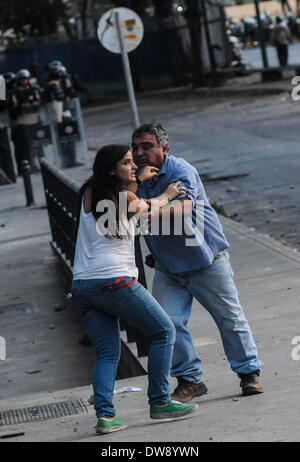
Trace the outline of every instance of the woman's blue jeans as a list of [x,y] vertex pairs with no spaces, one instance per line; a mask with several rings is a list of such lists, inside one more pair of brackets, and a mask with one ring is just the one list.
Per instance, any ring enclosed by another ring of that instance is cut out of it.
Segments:
[[72,286],[72,298],[74,307],[81,317],[89,336],[96,350],[97,359],[94,371],[93,384],[95,399],[95,409],[97,417],[113,417],[115,413],[113,402],[114,384],[120,353],[120,339],[119,318],[123,319],[126,323],[135,327],[149,337],[151,344],[148,357],[148,390],[149,404],[162,404],[168,402],[170,398],[170,392],[168,378],[170,369],[175,338],[175,329],[172,322],[166,313],[152,296],[137,280],[132,285],[119,289],[133,278],[126,277],[120,283],[113,286],[115,290],[107,288],[118,280],[118,278],[85,280],[74,280]]

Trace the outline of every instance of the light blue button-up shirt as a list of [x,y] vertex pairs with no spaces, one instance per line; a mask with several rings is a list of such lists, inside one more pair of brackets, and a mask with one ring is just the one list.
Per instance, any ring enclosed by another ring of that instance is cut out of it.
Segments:
[[177,199],[187,197],[193,201],[192,217],[186,218],[180,235],[173,234],[176,227],[172,222],[169,235],[163,235],[161,225],[159,231],[160,235],[146,235],[145,239],[150,251],[156,262],[157,268],[174,273],[192,271],[206,267],[211,264],[218,253],[228,248],[229,244],[224,235],[220,221],[215,211],[209,204],[202,182],[196,169],[185,160],[168,154],[165,158],[156,178],[145,181],[138,189],[137,196],[147,199],[153,198],[162,194],[167,188],[169,184],[181,180],[187,189],[185,194],[181,194]]

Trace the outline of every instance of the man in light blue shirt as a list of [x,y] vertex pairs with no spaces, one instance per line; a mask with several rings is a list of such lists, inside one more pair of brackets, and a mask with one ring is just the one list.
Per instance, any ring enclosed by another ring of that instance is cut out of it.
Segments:
[[[159,196],[166,189],[169,184],[179,180],[187,187],[186,194],[178,196],[177,200],[186,196],[191,201],[192,205],[193,229],[189,229],[190,233],[194,231],[193,235],[184,233],[185,227],[181,235],[172,234],[167,238],[163,235],[159,235],[154,238],[148,237],[145,238],[152,255],[158,260],[162,259],[162,266],[168,271],[172,273],[179,273],[201,269],[206,267],[211,264],[216,256],[222,251],[227,249],[229,245],[223,233],[220,222],[215,211],[209,204],[201,181],[198,173],[194,167],[189,164],[182,158],[177,158],[171,155],[167,155],[164,160],[161,166],[157,177],[150,181],[147,181],[140,186],[138,190],[138,196],[148,199]],[[195,245],[197,241],[203,245]],[[204,237],[202,234],[202,228],[204,231]],[[163,253],[163,259],[159,257]]]
[[[176,328],[176,340],[173,356],[171,375],[177,378],[178,384],[171,397],[182,402],[187,402],[207,392],[207,388],[202,380],[201,360],[194,347],[187,325],[190,315],[194,296],[214,319],[220,332],[225,353],[233,371],[237,373],[241,380],[242,394],[245,396],[264,392],[259,379],[261,364],[257,357],[257,350],[247,321],[239,301],[227,250],[229,246],[216,213],[208,202],[203,185],[196,169],[183,159],[169,154],[168,135],[160,124],[151,123],[140,126],[132,135],[132,149],[135,161],[140,169],[148,165],[159,168],[157,177],[142,183],[137,173],[138,196],[147,199],[156,197],[164,192],[169,184],[181,180],[186,189],[186,193],[180,196],[168,206],[172,223],[167,231],[163,233],[165,208],[160,213],[159,233],[153,232],[155,215],[155,211],[149,212],[152,216],[151,233],[144,237],[155,261],[155,274],[153,284],[153,295],[170,316]],[[182,217],[182,231],[176,230],[175,221],[179,213]]]

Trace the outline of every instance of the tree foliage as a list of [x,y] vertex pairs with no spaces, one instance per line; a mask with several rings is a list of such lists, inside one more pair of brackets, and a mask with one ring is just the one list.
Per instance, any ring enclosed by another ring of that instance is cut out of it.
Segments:
[[62,18],[63,18],[66,13],[65,4],[63,0],[0,0],[0,27],[2,35],[8,32],[11,32],[11,36],[14,37],[15,41],[19,41],[27,37],[34,37],[43,36],[55,33],[57,28],[57,21]]
[[[0,39],[4,37],[6,43],[11,42],[19,43],[29,39],[32,40],[50,36],[63,29],[67,38],[71,40],[75,40],[96,37],[97,23],[104,12],[113,7],[121,6],[130,8],[143,18],[146,24],[156,24],[163,25],[164,21],[176,28],[176,22],[173,18],[178,14],[175,6],[179,3],[174,0],[0,0]],[[201,85],[203,71],[202,58],[202,37],[200,20],[201,12],[199,8],[199,0],[183,0],[184,10],[182,15],[186,22],[190,38],[190,53],[193,66],[193,84]],[[177,60],[176,55],[172,59]],[[180,47],[180,40],[177,41]]]

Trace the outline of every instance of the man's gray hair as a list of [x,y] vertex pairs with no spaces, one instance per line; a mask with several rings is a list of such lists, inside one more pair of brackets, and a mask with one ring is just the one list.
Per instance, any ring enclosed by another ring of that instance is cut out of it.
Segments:
[[132,139],[133,140],[138,137],[143,135],[146,133],[151,134],[155,136],[157,140],[157,142],[160,147],[165,145],[168,144],[168,137],[167,133],[164,129],[161,124],[154,122],[150,122],[152,123],[147,123],[143,124],[140,126],[133,132]]

